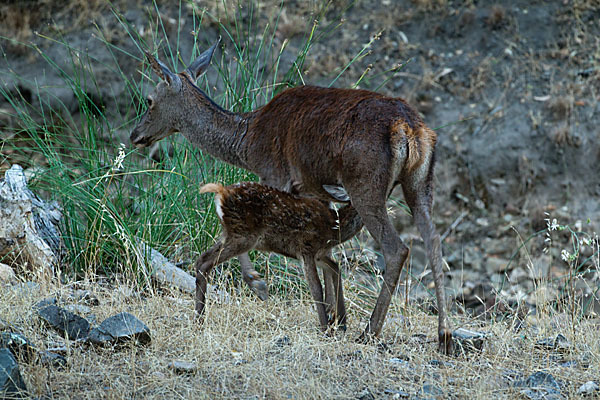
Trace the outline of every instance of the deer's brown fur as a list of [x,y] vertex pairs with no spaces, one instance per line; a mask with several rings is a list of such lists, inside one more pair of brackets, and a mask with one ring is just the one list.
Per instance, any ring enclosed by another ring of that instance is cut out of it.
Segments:
[[452,337],[447,321],[440,238],[432,222],[433,182],[436,134],[426,126],[418,114],[403,100],[368,91],[304,86],[285,90],[260,109],[246,113],[232,113],[219,107],[194,84],[194,80],[207,68],[215,45],[199,57],[185,72],[175,74],[153,57],[147,56],[153,68],[163,79],[149,97],[152,104],[132,133],[131,139],[134,144],[143,146],[179,131],[195,145],[218,158],[256,173],[264,184],[283,190],[328,201],[333,200],[331,188],[344,193],[381,249],[386,263],[383,285],[373,312],[362,337],[366,339],[380,333],[408,251],[390,221],[386,206],[387,199],[395,185],[401,185],[405,198],[425,244],[435,283],[439,317],[438,335],[441,351],[452,351]]

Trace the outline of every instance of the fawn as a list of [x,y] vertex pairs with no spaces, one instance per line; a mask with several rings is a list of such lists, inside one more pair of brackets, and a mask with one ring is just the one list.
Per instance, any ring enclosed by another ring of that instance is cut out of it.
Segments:
[[[222,237],[209,249],[200,256],[196,263],[196,310],[201,317],[204,313],[208,275],[213,267],[233,257],[253,249],[268,252],[274,252],[300,260],[317,310],[321,329],[325,331],[329,324],[336,322],[345,330],[346,316],[339,266],[331,257],[330,250],[336,245],[346,241],[358,233],[363,225],[359,215],[354,208],[346,205],[337,210],[331,209],[326,202],[310,198],[303,198],[254,182],[243,182],[226,187],[219,184],[211,183],[205,185],[200,189],[200,193],[215,192],[215,208],[223,229]],[[323,267],[325,279],[325,300],[316,265]],[[328,274],[332,282],[332,289],[328,283]],[[330,312],[334,316],[328,319]]]
[[[139,147],[147,146],[175,132],[180,132],[195,146],[224,161],[249,170],[258,175],[262,183],[280,190],[326,201],[349,201],[370,233],[382,249],[386,265],[383,284],[371,317],[360,339],[365,340],[380,333],[403,266],[409,252],[389,219],[386,202],[394,187],[401,186],[415,223],[423,239],[433,273],[438,309],[438,338],[440,351],[452,353],[452,332],[448,326],[440,238],[432,221],[433,187],[436,135],[404,100],[364,90],[302,86],[284,90],[262,107],[248,113],[236,113],[225,110],[213,102],[194,82],[208,67],[217,43],[196,58],[184,72],[176,74],[160,61],[146,53],[148,61],[161,80],[147,97],[148,109],[132,132],[130,141]],[[248,262],[247,254],[240,254]]]

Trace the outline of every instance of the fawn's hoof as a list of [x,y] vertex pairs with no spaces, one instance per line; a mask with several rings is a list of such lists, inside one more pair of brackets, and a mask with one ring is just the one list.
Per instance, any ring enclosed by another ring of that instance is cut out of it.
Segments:
[[452,333],[449,329],[442,329],[439,333],[438,351],[446,355],[454,355],[454,343]]

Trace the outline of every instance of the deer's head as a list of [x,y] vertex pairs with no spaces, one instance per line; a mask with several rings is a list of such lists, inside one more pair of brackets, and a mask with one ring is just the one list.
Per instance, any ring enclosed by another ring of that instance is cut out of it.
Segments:
[[160,81],[155,88],[146,98],[147,110],[133,130],[130,136],[131,142],[138,147],[146,147],[178,131],[177,116],[180,115],[183,102],[183,85],[187,84],[188,78],[193,82],[205,71],[210,63],[213,53],[219,41],[217,42],[192,62],[187,69],[178,74],[172,73],[165,64],[145,51],[146,58],[154,72],[160,77]]

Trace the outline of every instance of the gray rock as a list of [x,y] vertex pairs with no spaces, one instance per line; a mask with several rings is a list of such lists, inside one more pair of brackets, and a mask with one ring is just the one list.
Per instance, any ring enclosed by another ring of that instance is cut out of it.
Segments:
[[169,368],[170,368],[177,374],[194,374],[197,370],[197,364],[194,362],[189,362],[177,360],[175,360],[169,364]]
[[404,391],[405,390],[398,390],[386,389],[385,388],[384,393],[388,395],[392,398],[410,398],[410,394],[409,393]]
[[557,334],[556,338],[548,338],[542,339],[536,342],[535,346],[541,349],[557,351],[562,352],[566,352],[572,347],[571,343],[567,340],[565,336],[561,334]]
[[583,396],[590,396],[598,394],[599,391],[600,393],[600,387],[596,382],[592,381],[588,381],[579,387],[577,391],[577,394]]
[[505,272],[508,268],[513,268],[517,265],[514,263],[509,264],[509,260],[503,258],[497,257],[488,257],[485,262],[486,270],[490,275],[497,273]]
[[91,312],[91,308],[83,304],[69,304],[64,307],[66,310],[72,313],[77,314],[90,314]]
[[291,345],[291,340],[288,336],[284,336],[276,339],[275,344],[275,346],[280,347],[288,346]]
[[54,305],[50,305],[38,310],[38,315],[50,326],[68,338],[72,340],[82,339],[88,336],[89,330],[89,323],[86,319]]
[[18,284],[11,287],[11,290],[16,294],[22,296],[28,296],[37,295],[40,289],[40,285],[38,283],[30,281]]
[[0,398],[27,398],[27,389],[24,381],[20,373],[18,365],[13,355],[10,350],[5,348],[0,350]]
[[5,348],[11,351],[11,352],[15,358],[22,359],[26,362],[30,360],[32,355],[35,354],[35,349],[29,340],[21,334],[17,333],[2,332],[0,335],[0,348]]
[[446,398],[442,389],[438,386],[432,383],[425,383],[417,394],[415,398],[421,400],[435,400],[442,399]]
[[357,399],[360,400],[375,400],[375,397],[368,388],[366,388],[360,392],[357,396]]
[[100,305],[100,301],[95,294],[87,290],[81,289],[76,290],[68,296],[69,300],[84,304],[88,306],[96,306]]
[[94,344],[116,344],[128,341],[134,340],[143,345],[147,344],[151,342],[150,330],[146,325],[134,316],[128,313],[124,312],[108,318],[103,321],[98,327],[91,330],[88,337],[88,341]]
[[39,360],[41,364],[61,369],[65,367],[67,363],[67,359],[63,355],[59,354],[49,351],[44,351],[39,353]]
[[406,360],[401,358],[393,357],[395,358],[391,358],[387,361],[395,365],[402,366],[400,367],[408,368],[410,367],[410,363]]
[[542,371],[538,371],[528,377],[524,380],[517,381],[514,383],[514,387],[525,388],[519,392],[530,400],[562,400],[566,398],[561,392],[561,385],[552,375]]
[[454,366],[454,364],[450,362],[441,360],[433,359],[431,361],[430,359],[429,365],[439,368],[445,368],[443,367],[449,368],[453,368]]
[[485,333],[481,332],[472,331],[467,329],[459,328],[452,332],[452,335],[455,340],[455,346],[454,350],[456,355],[464,355],[464,354],[476,351],[481,351],[483,347],[485,340],[489,335]]
[[38,311],[48,306],[53,305],[57,305],[57,301],[56,297],[50,297],[52,298],[47,298],[40,301],[33,306],[34,310]]

